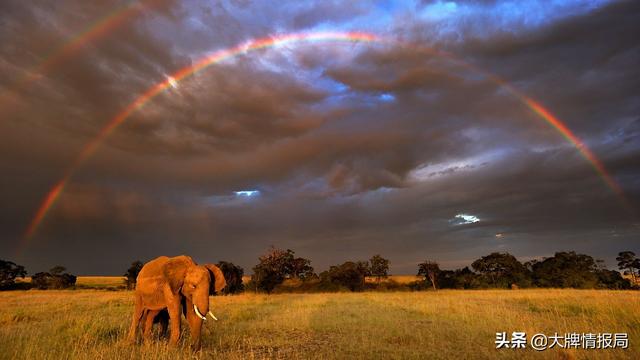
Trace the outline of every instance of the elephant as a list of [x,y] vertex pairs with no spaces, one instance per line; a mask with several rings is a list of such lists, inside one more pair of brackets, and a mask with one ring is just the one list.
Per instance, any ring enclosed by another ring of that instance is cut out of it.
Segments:
[[163,330],[166,329],[166,314],[168,314],[170,329],[169,345],[176,346],[180,338],[181,313],[184,313],[190,328],[193,350],[199,350],[201,346],[200,340],[202,324],[208,315],[217,320],[209,308],[209,291],[212,286],[216,292],[221,291],[226,285],[223,273],[218,267],[212,264],[198,265],[188,256],[183,255],[170,258],[162,256],[150,261],[144,265],[137,277],[135,292],[135,306],[129,333],[129,342],[135,342],[137,330],[141,323],[144,327],[143,334],[145,339],[149,338],[154,320],[159,314],[165,318],[159,317]]
[[[141,319],[140,323],[143,327],[143,335],[145,339],[149,339],[151,335],[151,331],[154,324],[159,324],[160,328],[160,337],[165,338],[167,337],[169,321],[169,315],[166,308],[161,310],[145,310]],[[183,301],[183,313],[186,313],[184,299]]]

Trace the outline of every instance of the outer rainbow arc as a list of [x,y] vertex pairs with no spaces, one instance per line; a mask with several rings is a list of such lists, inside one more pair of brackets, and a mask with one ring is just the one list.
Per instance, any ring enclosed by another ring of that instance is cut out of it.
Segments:
[[[297,33],[257,39],[226,49],[216,51],[204,57],[193,65],[180,69],[166,79],[154,85],[128,105],[105,125],[96,137],[85,146],[65,175],[48,193],[26,231],[22,247],[26,246],[26,241],[33,236],[48,212],[53,206],[76,169],[90,157],[106,139],[112,133],[132,114],[143,106],[149,101],[177,82],[189,77],[197,72],[226,59],[251,51],[284,44],[305,41],[335,41],[358,42],[371,42],[408,45],[392,39],[387,39],[363,32],[317,32],[313,33]],[[512,94],[566,138],[594,168],[607,184],[618,196],[624,200],[622,189],[606,170],[603,164],[573,132],[561,121],[539,103],[519,91],[500,78],[463,61],[446,52],[421,46],[422,50],[427,49],[437,55],[449,59],[466,68],[486,76],[498,85],[503,86]]]
[[449,52],[435,49],[429,49],[429,51],[446,58],[462,67],[466,68],[473,72],[481,74],[502,87],[506,89],[532,111],[544,120],[556,130],[577,149],[582,156],[587,160],[609,187],[619,198],[628,210],[635,213],[635,211],[624,195],[624,192],[621,187],[609,173],[604,165],[579,137],[569,129],[569,127],[547,109],[543,105],[514,87],[505,80],[491,73],[459,59]]
[[113,30],[133,16],[138,14],[144,10],[142,3],[136,2],[130,2],[105,16],[79,34],[74,37],[52,52],[42,61],[13,84],[6,89],[4,93],[11,93],[25,88],[35,81],[39,79],[64,60],[70,57],[91,41],[95,40]]
[[626,202],[622,188],[609,174],[604,165],[596,156],[568,127],[541,105],[530,98],[525,96],[523,97],[525,102],[532,110],[551,124],[567,139],[574,144],[583,157],[589,162],[612,190]]

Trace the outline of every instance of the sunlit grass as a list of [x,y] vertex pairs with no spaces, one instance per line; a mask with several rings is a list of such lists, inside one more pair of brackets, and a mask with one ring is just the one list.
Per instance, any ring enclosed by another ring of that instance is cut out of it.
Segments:
[[[493,290],[451,291],[413,292],[260,295],[249,293],[239,296],[211,297],[211,305],[220,322],[208,321],[203,332],[203,351],[195,357],[240,359],[263,358],[359,358],[363,359],[378,358],[450,359],[489,358],[538,359],[575,358],[640,359],[640,293],[628,291],[562,290]],[[132,291],[113,292],[88,290],[0,292],[0,357],[8,359],[160,359],[193,358],[185,342],[177,349],[168,347],[165,340],[158,339],[149,344],[129,345],[125,339],[132,309]],[[549,350],[542,352],[527,350],[495,350],[494,340],[497,331],[525,331],[530,335],[534,333],[597,332],[629,332],[630,349],[625,350]]]

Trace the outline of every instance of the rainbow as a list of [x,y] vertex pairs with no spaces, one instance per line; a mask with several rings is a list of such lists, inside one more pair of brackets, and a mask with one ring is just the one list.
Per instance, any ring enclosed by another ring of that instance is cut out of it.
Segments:
[[[249,41],[233,47],[216,51],[205,56],[194,64],[181,69],[150,88],[138,97],[115,116],[103,127],[96,137],[87,144],[62,178],[47,194],[28,227],[24,237],[25,242],[35,234],[36,230],[62,193],[65,186],[71,178],[75,170],[82,165],[115,130],[134,113],[155,97],[175,84],[212,65],[239,55],[260,49],[299,42],[320,41],[369,42],[409,45],[393,40],[382,38],[375,35],[363,32],[314,32],[310,33],[295,33],[263,38]],[[481,70],[456,58],[452,54],[430,48],[429,51],[439,56],[445,57],[467,68],[480,73],[486,76],[497,84],[504,87],[532,111],[556,130],[576,148],[580,153],[596,170],[608,186],[618,195],[622,197],[622,189],[607,171],[603,164],[573,132],[561,121],[539,103],[520,92],[505,81],[494,75]]]
[[562,136],[575,146],[580,153],[592,166],[609,187],[611,189],[626,202],[622,188],[607,171],[604,165],[588,147],[562,122],[550,112],[541,105],[529,97],[523,96],[524,103],[533,111],[555,128]]
[[83,31],[76,35],[59,47],[51,52],[37,65],[18,80],[5,91],[9,94],[25,88],[42,77],[64,61],[68,59],[90,42],[98,39],[118,27],[130,18],[142,12],[144,8],[142,4],[137,2],[131,2],[121,7],[116,9],[100,19]]
[[150,88],[137,98],[114,117],[101,130],[96,137],[83,148],[74,162],[68,169],[63,177],[47,194],[27,229],[24,238],[28,240],[34,235],[38,227],[61,194],[73,174],[98,148],[132,113],[141,108],[152,99],[178,82],[212,65],[239,55],[253,51],[270,47],[305,41],[334,41],[357,42],[372,42],[378,40],[376,36],[361,32],[319,32],[315,33],[297,33],[259,39],[249,41],[231,48],[216,51],[206,56],[192,65],[181,69]]

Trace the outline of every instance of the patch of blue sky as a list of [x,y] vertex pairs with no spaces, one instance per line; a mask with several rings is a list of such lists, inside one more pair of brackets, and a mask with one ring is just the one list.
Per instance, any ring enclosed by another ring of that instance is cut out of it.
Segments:
[[396,100],[396,99],[395,95],[388,93],[383,93],[377,96],[380,101],[385,102],[392,102]]
[[455,33],[461,36],[463,31],[471,31],[474,36],[482,37],[484,35],[489,36],[496,31],[519,32],[546,25],[562,19],[590,12],[611,0],[520,0],[516,1],[498,1],[494,3],[472,2],[439,1],[431,2],[417,10],[417,17],[434,25],[433,29],[436,35],[446,36]]
[[396,96],[390,93],[364,93],[350,90],[347,86],[343,86],[337,85],[332,91],[328,92],[329,94],[322,103],[317,106],[324,108],[331,107],[335,107],[347,104],[355,106],[373,107],[395,102],[396,100]]
[[233,192],[229,194],[217,195],[205,196],[202,200],[205,205],[210,206],[236,206],[251,203],[261,196],[261,190],[239,190]]
[[237,196],[252,197],[258,196],[262,193],[258,190],[242,190],[238,191],[234,191],[234,194]]
[[441,20],[455,16],[457,11],[460,9],[457,3],[452,1],[437,1],[429,4],[424,7],[421,12],[421,18],[429,20]]

